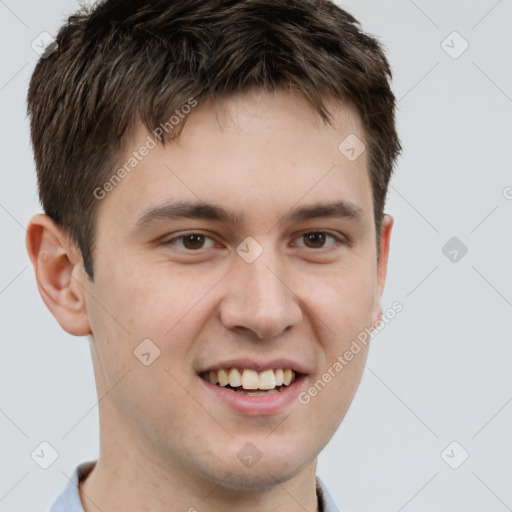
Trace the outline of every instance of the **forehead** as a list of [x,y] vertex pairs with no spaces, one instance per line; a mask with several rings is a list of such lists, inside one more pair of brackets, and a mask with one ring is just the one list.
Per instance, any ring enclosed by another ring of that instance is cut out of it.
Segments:
[[[367,170],[367,156],[365,151],[352,161],[342,152],[344,141],[355,135],[363,146],[365,138],[363,126],[358,113],[349,106],[333,102],[329,104],[334,126],[324,123],[318,114],[304,98],[283,91],[272,93],[256,91],[251,93],[237,95],[220,101],[202,103],[191,110],[180,137],[164,146],[151,144],[153,149],[142,151],[152,136],[140,122],[134,127],[116,164],[116,169],[128,168],[121,181],[112,188],[101,207],[109,210],[108,203],[115,203],[117,210],[122,210],[127,224],[131,224],[149,209],[173,200],[222,205],[243,219],[245,210],[260,211],[260,215],[280,216],[282,208],[288,210],[294,205],[318,204],[320,199],[336,202],[343,201],[366,214],[372,209],[371,188]],[[136,164],[131,168],[125,164],[130,161]]]

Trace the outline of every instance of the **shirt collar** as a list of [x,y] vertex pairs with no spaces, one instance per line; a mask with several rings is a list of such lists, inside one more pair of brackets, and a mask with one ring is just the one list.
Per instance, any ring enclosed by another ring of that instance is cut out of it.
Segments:
[[50,508],[50,512],[84,512],[84,510],[80,499],[78,485],[79,481],[85,478],[93,468],[97,461],[90,461],[81,464],[76,467],[63,492],[58,497]]
[[325,485],[317,475],[316,480],[316,487],[319,506],[319,512],[340,512],[333,500],[327,489]]

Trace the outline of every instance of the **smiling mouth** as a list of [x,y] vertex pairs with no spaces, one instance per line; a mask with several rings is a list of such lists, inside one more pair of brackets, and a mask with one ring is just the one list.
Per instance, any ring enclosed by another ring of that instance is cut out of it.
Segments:
[[280,368],[276,369],[270,369],[259,372],[252,369],[234,368],[228,368],[226,369],[212,370],[198,374],[203,380],[220,387],[224,387],[240,394],[252,396],[263,396],[278,393],[290,385],[301,375],[293,370]]

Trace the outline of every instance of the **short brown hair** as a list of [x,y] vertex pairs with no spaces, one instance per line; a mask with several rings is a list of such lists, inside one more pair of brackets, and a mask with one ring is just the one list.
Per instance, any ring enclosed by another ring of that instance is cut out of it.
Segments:
[[[108,0],[88,10],[84,9],[69,18],[58,33],[54,51],[41,57],[32,76],[27,97],[40,198],[45,213],[66,232],[81,251],[86,272],[93,279],[92,255],[95,237],[95,223],[98,201],[92,192],[112,175],[112,167],[122,148],[123,138],[139,118],[151,133],[192,97],[198,102],[220,99],[256,87],[267,91],[294,90],[307,99],[326,123],[332,120],[324,101],[330,97],[353,105],[362,118],[369,155],[369,167],[378,243],[388,185],[396,158],[402,149],[395,128],[395,98],[390,88],[391,70],[380,43],[360,30],[356,18],[329,1],[319,0]],[[187,117],[175,129],[162,137],[161,143],[179,137]]]

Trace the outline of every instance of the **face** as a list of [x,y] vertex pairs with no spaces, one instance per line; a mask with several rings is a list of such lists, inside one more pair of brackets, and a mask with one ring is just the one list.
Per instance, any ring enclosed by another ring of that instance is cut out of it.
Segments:
[[[377,260],[375,229],[366,151],[351,162],[337,147],[351,132],[364,141],[363,128],[358,116],[346,106],[332,106],[336,127],[326,126],[304,99],[282,92],[273,94],[260,92],[234,97],[221,103],[198,105],[190,115],[179,142],[154,147],[99,203],[94,263],[94,282],[84,281],[92,353],[100,400],[102,452],[117,447],[123,452],[144,454],[143,461],[162,471],[178,471],[187,481],[208,480],[232,489],[264,489],[306,470],[340,425],[359,383],[369,347],[362,345],[349,361],[343,356],[361,332],[378,320],[386,261]],[[139,125],[129,140],[119,166],[147,142],[148,133]]]

